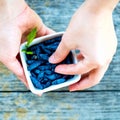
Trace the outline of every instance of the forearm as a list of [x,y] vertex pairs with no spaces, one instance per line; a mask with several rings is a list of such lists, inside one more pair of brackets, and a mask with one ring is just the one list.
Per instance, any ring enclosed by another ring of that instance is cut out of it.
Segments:
[[118,4],[119,0],[86,0],[85,2],[86,6],[90,9],[90,11],[97,13],[98,12],[104,11],[104,10],[112,12],[116,6]]
[[7,21],[5,20],[11,19],[11,15],[13,19],[14,18],[17,16],[26,8],[26,2],[23,0],[0,0],[0,21],[2,22],[3,21]]

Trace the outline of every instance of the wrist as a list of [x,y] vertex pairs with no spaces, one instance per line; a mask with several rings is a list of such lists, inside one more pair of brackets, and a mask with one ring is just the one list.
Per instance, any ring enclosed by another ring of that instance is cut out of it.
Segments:
[[89,10],[90,11],[96,14],[103,12],[107,12],[112,13],[114,9],[119,1],[120,0],[85,0],[84,5],[85,3],[85,5]]
[[0,0],[0,23],[2,23],[6,21],[8,21],[15,18],[16,17],[24,11],[27,6],[26,2],[23,0]]

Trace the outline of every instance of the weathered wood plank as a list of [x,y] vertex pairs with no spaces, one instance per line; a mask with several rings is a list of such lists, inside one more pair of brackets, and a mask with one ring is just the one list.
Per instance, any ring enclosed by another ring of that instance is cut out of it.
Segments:
[[69,22],[71,17],[78,7],[82,4],[84,0],[39,0],[41,1],[35,0],[26,0],[32,9],[34,9],[37,13],[41,17],[45,24],[56,31],[64,31],[66,28]]
[[0,93],[0,119],[3,120],[119,120],[120,118],[120,92],[76,92],[72,93],[64,92],[50,92],[45,94],[41,97],[36,96],[28,92],[26,93],[18,93],[14,92],[16,93]]
[[22,91],[27,90],[25,86],[24,86],[22,82],[21,84],[21,81],[16,78],[16,76],[3,65],[0,63],[0,91],[11,91],[18,90],[16,91],[22,90],[20,91],[24,90]]
[[[84,0],[39,0],[27,0],[27,1],[30,5],[41,17],[46,25],[57,31],[64,31],[66,28],[72,15],[82,2]],[[118,38],[118,46],[117,51],[111,64],[108,70],[100,84],[92,88],[89,89],[92,90],[120,90],[120,33],[120,2],[119,4],[116,8],[113,14],[115,27],[117,36]],[[21,82],[9,71],[2,65],[0,63],[0,91],[25,91],[27,90]]]
[[[45,93],[41,98],[29,92],[21,92],[27,90],[21,82],[4,66],[0,62],[0,119],[3,120],[119,120],[120,118],[120,81],[120,33],[120,3],[113,14],[115,27],[118,39],[118,47],[117,52],[108,70],[100,84],[94,87],[89,89],[93,91],[75,92],[72,93],[68,92],[63,92],[67,89],[61,89],[58,93],[57,91],[53,92]],[[79,6],[83,0],[31,0],[27,0],[32,8],[41,16],[45,24],[50,27],[57,31],[61,31],[65,30],[73,13]],[[4,92],[6,91],[12,91],[10,92]],[[14,92],[18,90],[20,92]]]

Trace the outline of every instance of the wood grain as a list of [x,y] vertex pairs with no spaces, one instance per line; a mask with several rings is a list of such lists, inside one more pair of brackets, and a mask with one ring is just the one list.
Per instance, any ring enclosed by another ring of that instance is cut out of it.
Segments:
[[[36,0],[27,0],[28,4],[40,15],[46,25],[50,27],[56,31],[64,31],[66,28],[69,22],[72,15],[78,7],[82,4],[83,0],[66,0],[68,1],[62,0],[40,0],[42,1]],[[118,4],[118,5],[114,11],[113,15],[115,28],[118,39],[118,46],[117,51],[109,68],[105,75],[100,84],[92,88],[89,89],[92,90],[120,90],[120,33],[120,4]],[[25,91],[27,90],[23,84],[9,71],[4,66],[0,64],[0,91]],[[63,89],[64,90],[67,88]]]
[[13,93],[4,93],[0,94],[0,118],[3,120],[52,120],[119,120],[120,118],[119,113],[120,115],[120,92],[76,92],[72,93],[66,92],[60,92],[58,93],[54,92],[50,92],[45,94],[41,97],[39,97],[27,92],[19,93],[15,92]]
[[[28,90],[26,88],[15,76],[12,72],[8,70],[5,66],[0,63],[0,120],[120,120],[120,2],[113,13],[113,17],[116,33],[118,40],[118,45],[116,53],[105,75],[99,84],[87,90],[79,92],[68,92],[67,88],[63,88],[55,91],[46,93],[41,97],[39,97],[33,94]],[[30,7],[35,10],[37,14],[41,17],[46,25],[56,31],[65,31],[73,14],[76,10],[83,2],[85,0],[26,0]]]

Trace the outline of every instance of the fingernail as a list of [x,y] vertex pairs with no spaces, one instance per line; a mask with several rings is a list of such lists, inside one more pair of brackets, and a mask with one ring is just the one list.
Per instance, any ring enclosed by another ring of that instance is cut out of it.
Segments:
[[53,55],[49,57],[49,61],[50,63],[54,63],[55,61],[54,55]]

